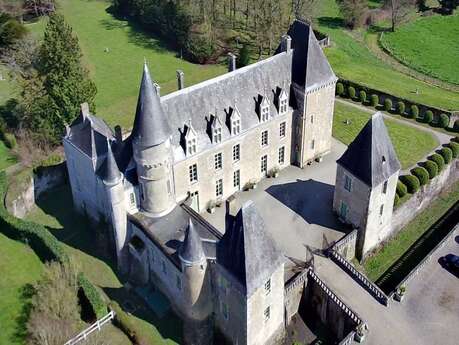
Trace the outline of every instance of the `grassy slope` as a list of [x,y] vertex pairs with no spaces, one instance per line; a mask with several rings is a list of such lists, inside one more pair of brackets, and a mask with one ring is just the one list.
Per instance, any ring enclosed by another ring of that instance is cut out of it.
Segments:
[[10,150],[5,146],[4,142],[0,140],[0,171],[16,163],[17,161],[16,157],[12,154]]
[[38,280],[41,274],[42,268],[42,264],[39,259],[29,247],[19,242],[10,239],[0,233],[0,326],[0,344],[11,344],[9,345],[23,344],[23,337],[16,333],[24,329],[24,325],[18,320],[24,307],[29,300],[22,298],[22,288],[27,284],[32,284]]
[[419,215],[404,228],[395,237],[372,256],[367,259],[364,264],[364,268],[367,275],[371,280],[375,281],[395,262],[400,258],[411,245],[451,207],[459,200],[459,183],[456,182],[447,193],[444,193],[431,203],[428,208]]
[[[430,152],[439,145],[438,141],[430,133],[419,130],[408,125],[402,124],[394,120],[386,119],[385,122],[397,154],[402,165],[402,169],[406,169],[421,160]],[[370,117],[368,113],[351,106],[336,102],[335,107],[333,126],[333,136],[347,145],[350,144],[366,123]],[[345,125],[345,120],[351,120],[351,125]]]
[[400,61],[421,72],[455,84],[459,84],[459,65],[457,62],[459,51],[459,14],[452,16],[436,16],[421,18],[400,28],[395,32],[386,32],[381,39],[381,43]]
[[[325,50],[327,56],[334,70],[340,77],[358,82],[362,84],[406,98],[415,101],[446,109],[450,109],[455,110],[459,109],[459,93],[445,90],[435,87],[394,70],[387,64],[375,57],[365,45],[363,42],[353,37],[351,32],[343,28],[338,8],[336,4],[335,0],[321,0],[317,18],[318,23],[317,28],[321,31],[327,33],[331,36],[333,46]],[[416,89],[420,92],[415,94]]]
[[[50,194],[46,195],[38,201],[38,206],[31,213],[27,215],[27,219],[48,226],[56,237],[64,243],[67,250],[79,269],[83,271],[91,281],[100,287],[107,293],[120,294],[125,298],[129,297],[120,292],[122,285],[109,261],[100,257],[101,249],[95,245],[95,230],[84,222],[75,222],[75,219],[82,219],[73,210],[73,206],[70,188],[66,186],[55,190]],[[181,323],[170,313],[160,319],[156,318],[150,311],[146,311],[142,318],[131,315],[131,318],[135,319],[138,327],[143,331],[143,335],[150,339],[151,343],[158,344],[177,344],[169,337],[181,335]],[[113,334],[120,337],[114,329]]]

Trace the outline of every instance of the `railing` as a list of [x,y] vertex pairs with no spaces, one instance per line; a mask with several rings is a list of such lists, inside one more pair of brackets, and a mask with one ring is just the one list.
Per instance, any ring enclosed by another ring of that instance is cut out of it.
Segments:
[[105,324],[111,321],[115,317],[115,313],[114,311],[110,311],[107,315],[97,321],[89,327],[65,343],[64,345],[73,345],[78,343],[81,341],[86,339],[88,335],[89,335],[95,331],[100,331],[101,327]]
[[285,285],[285,290],[284,288],[285,294],[286,295],[288,295],[292,289],[293,289],[300,284],[304,283],[307,277],[307,276],[309,269],[310,268],[307,268],[304,270],[299,274],[291,278]]
[[388,305],[389,298],[385,295],[383,291],[371,281],[363,274],[356,269],[356,268],[337,252],[335,250],[331,250],[329,254],[332,260],[345,271],[361,286],[374,297],[377,301],[386,306]]
[[[353,241],[356,242],[358,230],[356,229],[354,229],[354,230],[344,236],[334,244],[333,249],[334,250],[340,254],[343,255],[342,250],[343,252],[343,247],[347,246],[349,242]],[[355,250],[355,242],[354,244],[354,252]]]
[[349,345],[353,343],[354,341],[355,333],[357,332],[353,331],[350,331],[346,337],[342,340],[340,341],[338,345]]

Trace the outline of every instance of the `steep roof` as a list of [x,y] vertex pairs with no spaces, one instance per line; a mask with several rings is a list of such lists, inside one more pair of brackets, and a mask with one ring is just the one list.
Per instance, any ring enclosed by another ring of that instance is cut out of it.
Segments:
[[293,59],[292,80],[299,85],[303,86],[307,89],[316,87],[337,79],[316,38],[312,28],[309,24],[303,21],[296,19],[289,28],[288,33],[292,40],[291,46],[294,50]]
[[276,269],[281,265],[283,261],[281,253],[276,246],[273,240],[265,229],[265,224],[251,200],[242,206],[231,226],[226,231],[217,248],[217,262],[224,267],[245,287],[247,295],[250,295],[263,285]]
[[112,184],[118,182],[121,176],[119,169],[112,151],[111,144],[109,140],[107,140],[107,154],[105,159],[103,163],[100,168],[100,176],[103,181],[108,184]]
[[401,166],[398,159],[387,131],[384,121],[382,113],[379,112],[374,114],[337,162],[339,164],[367,185],[373,187],[378,185],[400,170]]
[[171,130],[162,107],[160,98],[155,89],[146,62],[144,65],[142,80],[141,82],[132,135],[132,137],[134,142],[146,147],[160,144],[167,140],[171,134]]
[[202,262],[203,259],[205,259],[205,255],[203,249],[201,237],[200,237],[195,228],[193,221],[189,218],[188,226],[187,227],[184,240],[181,245],[179,251],[179,257],[184,261],[191,264],[196,263]]

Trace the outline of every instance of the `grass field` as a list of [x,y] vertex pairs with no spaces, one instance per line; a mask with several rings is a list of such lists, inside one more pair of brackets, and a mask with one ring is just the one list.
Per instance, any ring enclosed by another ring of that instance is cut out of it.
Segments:
[[459,93],[442,89],[418,80],[394,70],[390,65],[379,59],[369,50],[365,43],[363,32],[352,32],[344,28],[342,19],[337,6],[335,0],[320,0],[316,21],[317,29],[330,35],[333,44],[331,48],[327,48],[325,52],[335,72],[340,77],[354,81],[413,101],[451,110],[459,110]]
[[[408,168],[424,158],[425,156],[439,145],[437,139],[429,133],[398,122],[390,119],[384,119],[394,147],[403,169]],[[335,107],[333,126],[333,137],[348,145],[352,142],[357,135],[370,118],[370,114],[366,112],[351,106],[336,102]],[[349,119],[351,123],[347,126],[344,122]]]
[[390,53],[400,61],[414,69],[426,74],[454,84],[459,84],[459,64],[457,63],[459,56],[459,14],[451,16],[436,16],[421,18],[402,27],[395,32],[387,32],[381,38],[380,42]]
[[3,141],[0,140],[0,171],[16,163],[17,159],[5,145]]
[[39,278],[43,269],[41,261],[29,247],[19,242],[10,239],[0,233],[0,327],[0,344],[4,344],[15,345],[24,344],[24,323],[22,318],[24,307],[31,301],[23,295],[25,284],[34,284]]
[[376,281],[392,264],[396,262],[417,239],[425,232],[451,207],[459,200],[459,183],[456,182],[449,191],[436,198],[427,208],[406,226],[391,240],[378,251],[364,262],[364,268],[367,275],[371,280]]

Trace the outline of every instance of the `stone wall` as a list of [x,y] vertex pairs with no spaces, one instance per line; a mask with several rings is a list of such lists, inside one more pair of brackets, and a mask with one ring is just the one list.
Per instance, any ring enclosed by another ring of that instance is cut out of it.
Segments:
[[332,249],[338,253],[347,260],[352,260],[355,256],[355,252],[357,240],[358,231],[359,230],[355,229],[354,230],[342,237],[339,241],[335,243]]
[[285,285],[284,293],[285,313],[285,322],[287,326],[293,317],[298,311],[301,300],[307,280],[308,269],[305,270],[291,278]]

